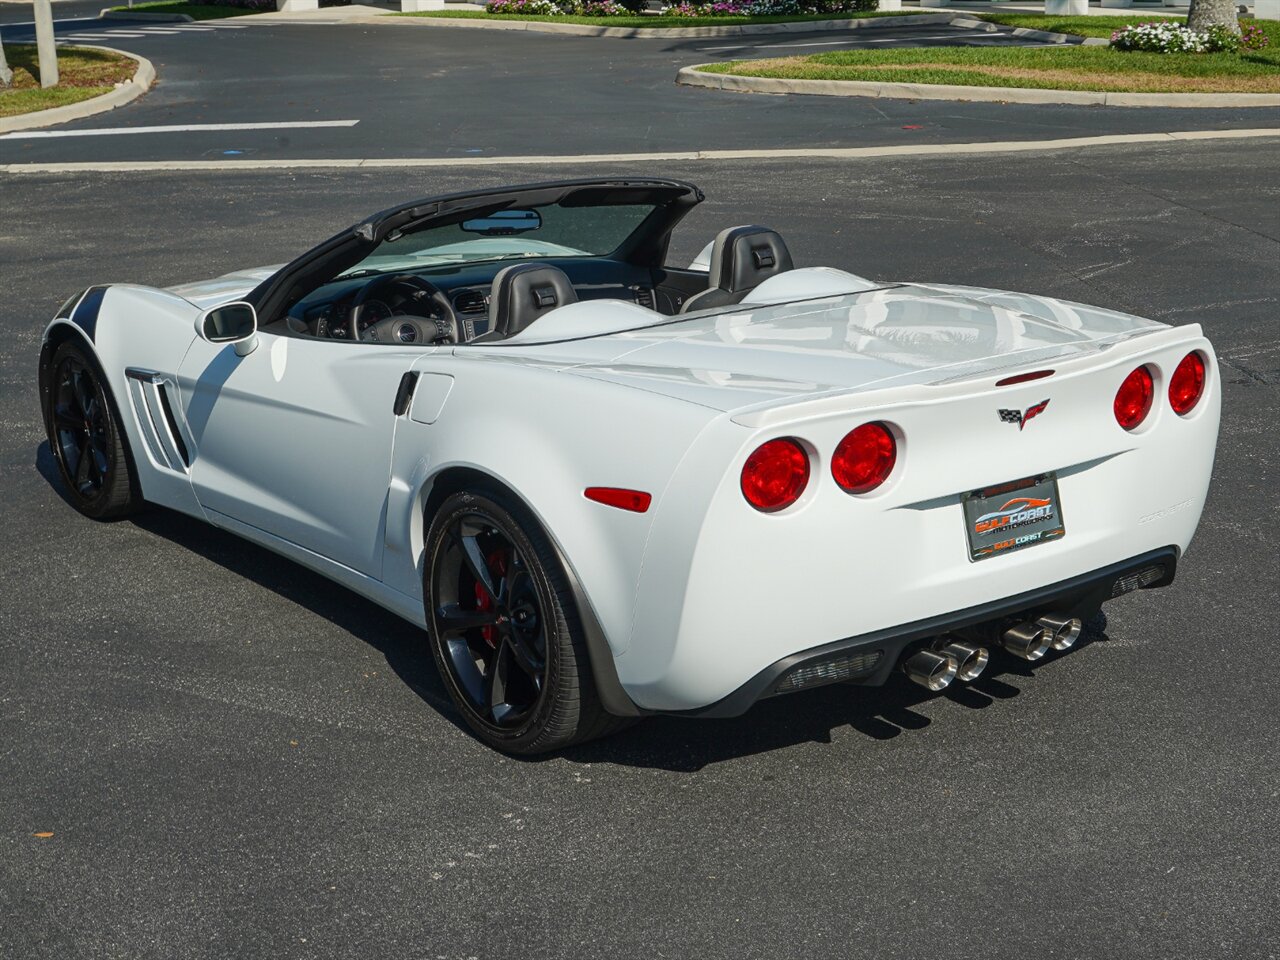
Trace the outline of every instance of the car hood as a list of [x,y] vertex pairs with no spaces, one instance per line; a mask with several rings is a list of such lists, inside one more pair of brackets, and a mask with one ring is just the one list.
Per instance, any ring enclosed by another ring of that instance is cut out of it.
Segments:
[[1103,351],[1118,342],[1165,328],[1164,324],[1099,308],[1025,294],[956,286],[897,285],[856,294],[768,306],[739,306],[628,331],[575,340],[486,350],[487,357],[550,365],[567,373],[649,390],[725,411],[834,392],[852,392],[911,384],[937,384]]
[[182,284],[166,288],[170,292],[182,297],[202,309],[206,309],[243,298],[263,281],[278,271],[282,265],[277,264],[263,267],[237,271],[212,279]]

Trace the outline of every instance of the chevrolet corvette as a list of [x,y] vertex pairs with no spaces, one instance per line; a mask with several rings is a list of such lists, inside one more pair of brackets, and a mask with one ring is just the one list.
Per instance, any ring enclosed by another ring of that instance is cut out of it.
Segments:
[[754,224],[723,229],[687,267],[668,262],[671,233],[704,196],[693,184],[640,177],[543,183],[430,197],[376,213],[287,263],[163,289],[122,283],[95,285],[69,298],[45,330],[39,357],[39,391],[49,445],[73,506],[92,518],[119,518],[150,504],[186,513],[279,553],[418,625],[456,709],[483,743],[517,755],[556,750],[649,714],[736,717],[759,700],[835,683],[873,687],[901,675],[932,691],[975,681],[996,655],[1032,660],[1075,645],[1108,600],[1169,584],[1202,514],[1215,450],[1221,397],[1214,350],[1201,331],[1041,296],[946,284],[874,280],[831,266],[796,266],[781,234]]

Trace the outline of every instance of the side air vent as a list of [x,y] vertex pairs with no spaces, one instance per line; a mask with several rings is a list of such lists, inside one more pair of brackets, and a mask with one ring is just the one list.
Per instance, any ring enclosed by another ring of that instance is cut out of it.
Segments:
[[191,462],[189,454],[181,432],[178,426],[169,397],[167,384],[161,383],[156,386],[161,408],[170,437],[183,464],[189,467]]
[[453,299],[453,304],[457,312],[461,314],[481,314],[487,312],[488,298],[481,290],[467,289],[456,294]]
[[638,305],[652,310],[657,308],[653,289],[648,287],[634,287],[635,301]]

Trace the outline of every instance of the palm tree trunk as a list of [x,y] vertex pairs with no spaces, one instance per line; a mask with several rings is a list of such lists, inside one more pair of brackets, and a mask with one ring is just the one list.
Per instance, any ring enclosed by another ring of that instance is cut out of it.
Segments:
[[12,82],[12,71],[8,66],[3,47],[3,40],[0,36],[0,88],[7,88]]
[[1234,33],[1240,33],[1237,14],[1237,7],[1239,0],[1191,0],[1187,23],[1192,30],[1203,31],[1214,25],[1225,26]]

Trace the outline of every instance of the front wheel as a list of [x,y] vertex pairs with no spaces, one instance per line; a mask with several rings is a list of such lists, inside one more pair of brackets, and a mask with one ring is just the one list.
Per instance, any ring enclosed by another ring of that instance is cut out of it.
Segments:
[[118,518],[137,511],[142,504],[117,409],[96,359],[83,347],[72,340],[57,347],[51,363],[52,377],[44,411],[49,442],[73,506],[87,516],[97,519]]
[[433,656],[450,695],[469,727],[490,747],[512,754],[543,753],[601,735],[624,723],[604,711],[595,690],[583,633],[568,581],[548,538],[524,507],[499,489],[477,489],[449,495],[431,520],[425,544],[424,603]]

